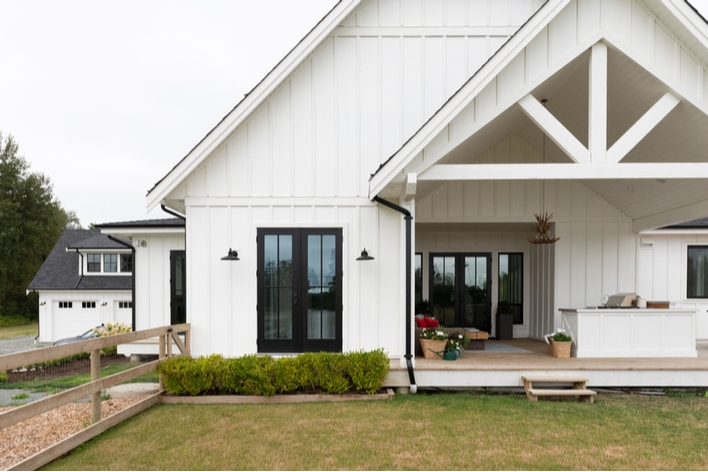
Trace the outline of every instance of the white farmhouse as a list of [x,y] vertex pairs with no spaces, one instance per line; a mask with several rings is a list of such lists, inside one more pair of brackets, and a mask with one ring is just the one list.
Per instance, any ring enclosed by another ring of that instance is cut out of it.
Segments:
[[[446,325],[475,327],[496,333],[495,311],[501,300],[513,307],[513,337],[539,338],[561,325],[561,309],[602,305],[610,294],[628,292],[695,311],[692,337],[708,340],[708,267],[708,234],[699,229],[658,229],[708,215],[708,24],[683,0],[341,0],[226,117],[155,185],[146,198],[148,211],[160,204],[186,217],[186,320],[191,323],[193,355],[367,350],[381,348],[404,366],[411,357],[412,319],[417,301],[429,300],[433,314]],[[530,244],[535,216],[547,214],[555,244]],[[138,309],[138,329],[166,323],[165,315]]]

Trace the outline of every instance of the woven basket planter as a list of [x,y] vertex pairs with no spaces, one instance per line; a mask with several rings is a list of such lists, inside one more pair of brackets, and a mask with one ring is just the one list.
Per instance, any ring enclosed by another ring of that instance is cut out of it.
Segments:
[[[436,360],[441,360],[444,351],[448,340],[437,341],[439,340],[420,339],[422,349],[425,359]],[[436,353],[440,352],[440,354]]]
[[572,341],[562,342],[557,342],[551,339],[551,343],[553,352],[552,353],[553,357],[560,358],[569,358],[572,344]]

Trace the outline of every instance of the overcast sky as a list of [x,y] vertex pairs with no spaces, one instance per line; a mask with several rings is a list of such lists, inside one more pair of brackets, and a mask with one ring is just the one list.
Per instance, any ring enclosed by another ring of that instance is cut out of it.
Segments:
[[[31,168],[48,176],[64,209],[75,211],[83,224],[170,217],[159,209],[146,214],[146,192],[198,143],[338,1],[334,0],[71,0],[0,0],[0,133],[13,135]],[[708,0],[690,1],[708,19]]]

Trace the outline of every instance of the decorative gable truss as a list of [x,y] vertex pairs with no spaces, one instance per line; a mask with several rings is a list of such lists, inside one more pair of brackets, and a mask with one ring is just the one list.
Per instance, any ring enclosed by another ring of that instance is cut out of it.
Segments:
[[[685,13],[671,0],[660,2],[621,0],[613,1],[548,2],[455,97],[371,179],[371,195],[410,199],[428,185],[441,181],[480,180],[580,180],[630,216],[635,231],[708,215],[708,197],[703,179],[708,178],[708,164],[701,151],[703,137],[708,131],[708,80],[706,38],[707,24],[674,21],[670,31],[659,18]],[[543,164],[472,164],[477,155],[510,132],[518,132],[518,127],[528,129],[530,123],[549,138],[556,152]],[[675,201],[673,206],[652,205],[649,198],[644,206],[621,203],[621,195],[601,191],[606,182],[680,180],[681,194],[672,194],[678,186],[667,185],[666,198]],[[554,104],[560,120],[538,100],[546,96],[565,96],[565,104]],[[644,81],[631,91],[617,96],[627,73]],[[676,130],[691,129],[690,142],[678,141]],[[674,145],[665,150],[655,144],[665,134]],[[608,54],[612,54],[614,74],[608,74]],[[614,91],[608,102],[608,86]],[[581,71],[588,70],[585,83]]]

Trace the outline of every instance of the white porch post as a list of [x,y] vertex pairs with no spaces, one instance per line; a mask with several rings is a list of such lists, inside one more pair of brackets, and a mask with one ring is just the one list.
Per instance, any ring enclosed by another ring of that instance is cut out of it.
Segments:
[[589,70],[589,105],[588,128],[588,145],[591,163],[605,163],[607,159],[607,45],[600,40],[592,46],[591,50]]

